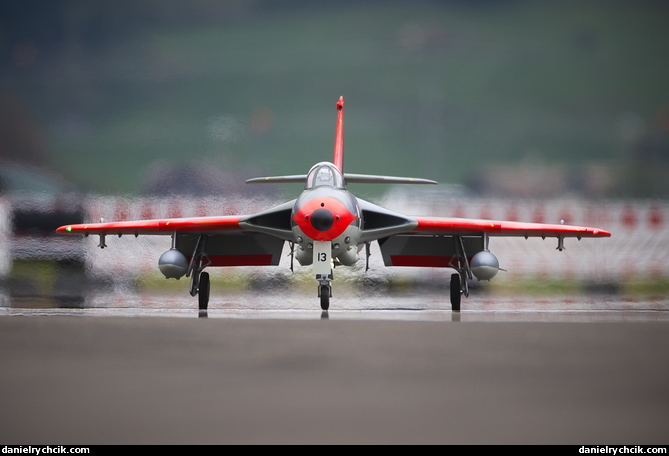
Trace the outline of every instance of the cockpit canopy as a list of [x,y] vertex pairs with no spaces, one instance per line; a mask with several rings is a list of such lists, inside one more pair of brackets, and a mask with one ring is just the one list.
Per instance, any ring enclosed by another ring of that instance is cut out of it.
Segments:
[[334,164],[327,162],[321,162],[312,167],[307,176],[305,189],[311,189],[317,187],[326,186],[344,189],[345,187],[343,176],[339,169]]

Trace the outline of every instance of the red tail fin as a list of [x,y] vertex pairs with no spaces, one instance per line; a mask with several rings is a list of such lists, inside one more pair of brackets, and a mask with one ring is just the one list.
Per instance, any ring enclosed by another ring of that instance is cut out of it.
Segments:
[[334,155],[333,162],[338,169],[343,172],[344,146],[344,99],[342,95],[336,105],[337,113],[337,118],[335,138],[334,149]]

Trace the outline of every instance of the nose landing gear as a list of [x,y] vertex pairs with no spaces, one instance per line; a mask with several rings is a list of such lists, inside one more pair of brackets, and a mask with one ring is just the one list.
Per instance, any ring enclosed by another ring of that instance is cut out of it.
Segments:
[[318,295],[320,299],[320,304],[323,311],[329,310],[329,302],[332,295],[331,288],[331,283],[333,279],[332,270],[332,243],[329,241],[313,241],[313,270],[316,276],[318,283]]
[[332,275],[330,274],[328,275],[317,275],[317,279],[319,283],[318,288],[318,294],[320,301],[321,309],[325,311],[329,310],[329,301],[332,294],[332,286],[331,288]]

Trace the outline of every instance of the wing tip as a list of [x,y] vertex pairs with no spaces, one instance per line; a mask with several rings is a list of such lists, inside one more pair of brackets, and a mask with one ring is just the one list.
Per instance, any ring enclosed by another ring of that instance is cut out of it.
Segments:
[[595,237],[611,237],[612,235],[612,233],[606,230],[601,229],[597,228],[592,228],[592,232]]

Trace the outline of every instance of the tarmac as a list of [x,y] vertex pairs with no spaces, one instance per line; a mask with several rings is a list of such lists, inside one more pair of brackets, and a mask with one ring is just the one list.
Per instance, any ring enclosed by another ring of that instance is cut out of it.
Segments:
[[381,318],[330,310],[327,320],[315,311],[305,317],[215,314],[201,319],[194,313],[176,315],[79,312],[6,312],[0,315],[0,443],[9,445],[188,444],[502,444],[666,445],[669,439],[669,318],[570,319],[537,318],[482,318],[480,314],[442,312],[443,319],[408,319],[381,312]]

